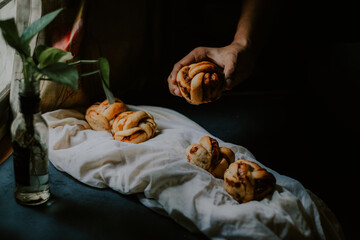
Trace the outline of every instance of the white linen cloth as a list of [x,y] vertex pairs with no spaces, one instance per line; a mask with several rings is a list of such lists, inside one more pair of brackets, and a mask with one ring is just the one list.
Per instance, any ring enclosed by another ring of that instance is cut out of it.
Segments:
[[[149,106],[136,106],[128,105],[129,110],[143,110],[152,114],[158,126],[157,134],[151,140],[138,144],[124,143],[113,139],[111,134],[105,131],[92,131],[81,113],[74,110],[62,109],[42,114],[49,126],[49,159],[58,170],[66,172],[76,179],[91,186],[101,188],[110,188],[123,194],[139,194],[145,197],[139,199],[145,206],[166,214],[191,231],[200,231],[212,239],[343,239],[341,228],[329,209],[315,195],[308,191],[297,181],[291,178],[281,175],[258,162],[248,150],[241,146],[225,142],[213,136],[199,125],[177,112],[165,108]],[[256,201],[240,204],[234,200],[223,188],[223,180],[215,178],[206,171],[189,163],[186,158],[185,151],[188,145],[199,142],[200,138],[206,135],[213,137],[219,141],[219,145],[231,148],[234,152],[237,159],[244,158],[255,162],[264,167],[276,177],[276,190],[271,196],[260,201]]]

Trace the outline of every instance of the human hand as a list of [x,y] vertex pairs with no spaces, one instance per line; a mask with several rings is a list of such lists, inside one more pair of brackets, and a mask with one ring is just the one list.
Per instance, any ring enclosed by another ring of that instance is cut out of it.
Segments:
[[219,48],[203,47],[198,47],[193,50],[187,55],[182,59],[174,65],[173,69],[168,78],[168,82],[169,90],[173,95],[178,96],[182,96],[176,82],[176,76],[179,70],[184,66],[186,66],[196,62],[199,62],[205,60],[209,60],[215,63],[224,69],[225,82],[225,89],[228,90],[232,89],[233,87],[249,77],[253,69],[254,64],[255,60],[255,54],[250,47],[247,46],[247,45],[236,43],[235,42],[227,46]]

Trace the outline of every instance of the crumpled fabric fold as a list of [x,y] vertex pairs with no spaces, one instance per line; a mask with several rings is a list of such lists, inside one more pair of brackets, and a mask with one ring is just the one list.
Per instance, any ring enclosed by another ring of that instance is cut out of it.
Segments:
[[[138,194],[141,203],[159,213],[170,217],[190,231],[200,231],[212,239],[344,239],[341,227],[325,204],[314,194],[309,192],[295,179],[279,174],[263,165],[244,147],[224,141],[212,135],[199,125],[183,115],[170,109],[151,106],[139,106],[127,105],[131,111],[141,110],[149,112],[153,117],[158,126],[155,136],[145,142],[137,144],[126,143],[115,140],[109,132],[92,130],[86,122],[83,114],[73,110],[62,109],[42,114],[49,126],[49,158],[53,165],[59,170],[69,174],[76,179],[90,186],[101,188],[110,188],[122,194]],[[275,175],[276,181],[276,190],[272,195],[262,200],[239,204],[224,190],[222,179],[215,178],[208,172],[188,162],[184,151],[190,144],[199,142],[200,138],[207,135],[217,139],[220,145],[234,150],[236,160],[242,158],[255,162]]]

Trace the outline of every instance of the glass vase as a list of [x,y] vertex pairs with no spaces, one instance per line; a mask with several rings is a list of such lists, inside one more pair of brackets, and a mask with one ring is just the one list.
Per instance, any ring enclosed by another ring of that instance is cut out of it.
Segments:
[[11,132],[13,152],[13,157],[15,180],[15,188],[14,193],[16,201],[23,205],[37,205],[45,203],[50,197],[48,166],[48,126],[42,117],[40,112],[39,81],[35,81],[22,79],[19,84],[19,103],[20,111],[16,116],[11,125]]

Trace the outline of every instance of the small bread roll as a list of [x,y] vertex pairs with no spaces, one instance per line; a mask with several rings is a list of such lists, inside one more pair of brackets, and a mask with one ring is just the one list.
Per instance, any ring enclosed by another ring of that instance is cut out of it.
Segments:
[[192,144],[187,147],[186,151],[186,155],[189,162],[208,171],[215,177],[219,178],[223,178],[225,171],[230,164],[234,162],[235,156],[232,150],[228,148],[224,147],[219,147],[217,140],[212,138],[208,136],[205,136],[200,139],[199,144]]
[[189,162],[197,166],[206,170],[207,170],[210,168],[212,156],[202,145],[198,144],[190,144],[186,150],[187,160],[188,158]]
[[226,147],[220,147],[220,160],[218,164],[210,171],[212,175],[213,175],[218,178],[222,178],[224,177],[224,173],[230,164],[235,161],[235,156],[234,152],[230,149]]
[[144,111],[128,111],[120,114],[116,117],[112,125],[112,132],[115,139],[124,142],[135,143],[135,144],[143,142],[149,139],[154,136],[157,128],[157,125],[154,120],[152,115]]
[[225,172],[224,177],[224,187],[227,192],[237,201],[241,203],[245,203],[254,200],[261,200],[267,195],[273,193],[275,186],[276,180],[274,176],[269,172],[254,162],[242,159],[230,164],[230,165]]
[[85,118],[93,130],[101,131],[105,130],[106,131],[111,131],[112,122],[117,115],[125,111],[126,111],[126,106],[120,99],[116,98],[113,100],[115,100],[113,104],[109,104],[108,100],[107,99],[101,103],[98,102],[91,106],[86,110]]
[[221,97],[222,92],[225,86],[224,75],[221,68],[215,64],[206,60],[201,62],[195,63],[188,66],[185,66],[179,70],[176,78],[177,84],[183,97],[190,103],[196,105],[209,102],[214,101]]

